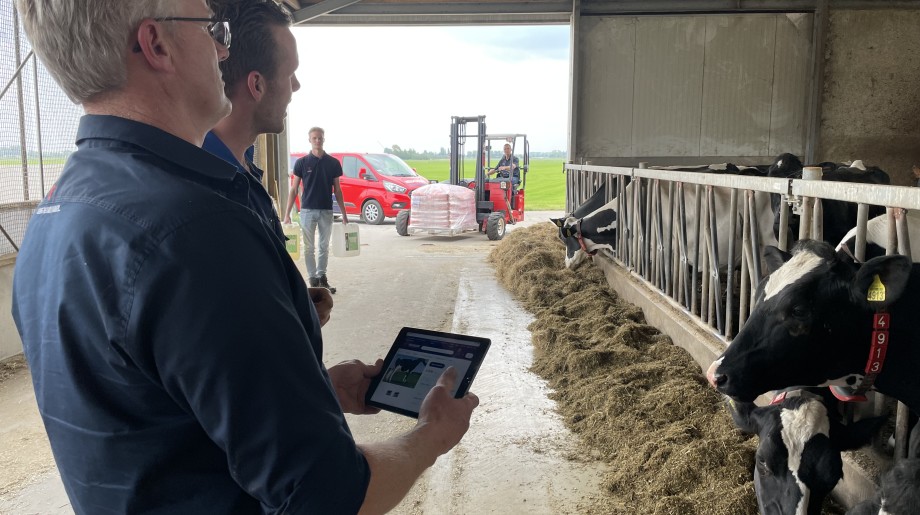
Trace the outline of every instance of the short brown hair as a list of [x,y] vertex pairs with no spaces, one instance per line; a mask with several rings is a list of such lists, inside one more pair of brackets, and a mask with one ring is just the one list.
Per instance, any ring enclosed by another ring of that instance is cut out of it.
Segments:
[[271,28],[275,26],[287,27],[291,26],[291,17],[287,10],[273,0],[208,0],[217,18],[229,20],[232,37],[232,50],[228,58],[219,63],[225,85],[225,92],[229,98],[238,84],[253,71],[259,71],[270,79],[274,79],[278,68],[278,48]]

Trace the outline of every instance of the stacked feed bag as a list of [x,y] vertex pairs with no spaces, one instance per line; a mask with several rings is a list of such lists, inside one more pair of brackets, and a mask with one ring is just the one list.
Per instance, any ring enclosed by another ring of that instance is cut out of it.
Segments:
[[473,190],[461,186],[437,183],[420,187],[411,193],[411,206],[409,226],[409,231],[442,231],[454,234],[469,230],[478,230],[478,225],[476,220],[475,195]]

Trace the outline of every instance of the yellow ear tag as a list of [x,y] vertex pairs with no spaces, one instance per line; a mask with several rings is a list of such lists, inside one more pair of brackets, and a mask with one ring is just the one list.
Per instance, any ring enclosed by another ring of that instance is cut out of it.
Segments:
[[870,285],[868,289],[867,300],[871,302],[884,302],[886,297],[885,291],[885,287],[881,281],[878,275],[875,275],[873,281]]

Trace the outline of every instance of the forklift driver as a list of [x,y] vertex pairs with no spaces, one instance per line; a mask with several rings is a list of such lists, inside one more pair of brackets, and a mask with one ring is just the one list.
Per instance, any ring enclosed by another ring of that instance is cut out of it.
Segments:
[[490,179],[490,182],[499,182],[506,181],[510,178],[513,189],[517,189],[520,182],[520,174],[519,159],[512,155],[512,146],[510,142],[506,142],[503,149],[504,155],[495,168],[488,170],[487,175],[497,174],[496,179]]

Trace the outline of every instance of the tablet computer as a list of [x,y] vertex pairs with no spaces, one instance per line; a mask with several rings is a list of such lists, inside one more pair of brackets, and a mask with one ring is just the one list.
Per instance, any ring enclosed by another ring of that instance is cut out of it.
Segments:
[[365,398],[366,404],[389,411],[417,418],[422,401],[441,375],[449,366],[453,366],[458,372],[453,398],[461,398],[466,394],[490,346],[490,340],[486,338],[414,328],[404,327],[400,331],[384,362],[381,374],[373,378]]

